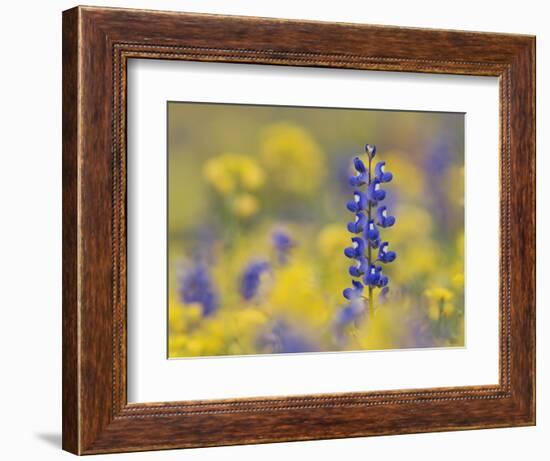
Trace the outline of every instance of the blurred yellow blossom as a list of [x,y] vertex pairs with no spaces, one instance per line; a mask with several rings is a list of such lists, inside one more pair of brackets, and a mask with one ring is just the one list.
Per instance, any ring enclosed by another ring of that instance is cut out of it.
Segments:
[[326,173],[324,153],[321,148],[309,133],[301,127],[287,122],[280,122],[271,125],[263,130],[261,138],[261,158],[273,181],[273,186],[284,191],[296,194],[310,194],[317,190],[324,178]]
[[428,314],[431,319],[436,321],[443,317],[449,317],[454,311],[455,307],[452,301],[454,296],[452,292],[446,288],[442,287],[434,287],[426,290],[424,293],[428,300]]
[[270,315],[301,319],[303,324],[318,327],[326,323],[331,316],[332,310],[327,304],[320,289],[316,274],[315,266],[301,259],[295,261],[275,272],[274,284],[267,301],[266,307]]
[[448,170],[445,176],[444,181],[446,185],[444,189],[447,195],[448,199],[452,204],[462,207],[464,206],[464,166],[451,166]]
[[219,192],[223,194],[233,193],[240,188],[251,191],[257,190],[264,184],[265,178],[264,172],[256,160],[246,155],[231,153],[224,153],[207,161],[204,167],[203,172],[205,179]]
[[400,195],[405,195],[410,200],[417,200],[422,197],[424,190],[424,175],[422,170],[410,159],[410,155],[405,152],[399,151],[391,151],[384,154],[384,160],[391,166],[391,170],[397,180],[392,183],[392,187],[398,191]]
[[317,244],[318,249],[321,255],[328,258],[335,257],[342,257],[343,248],[344,248],[349,244],[350,238],[349,234],[341,223],[336,224],[330,224],[322,228],[318,235]]
[[201,328],[191,331],[185,336],[178,336],[170,337],[169,349],[172,356],[198,356],[240,354],[247,354],[254,353],[256,349],[257,331],[269,320],[265,314],[255,309],[244,308],[224,312],[214,318],[202,319]]
[[245,218],[252,216],[258,212],[259,207],[259,203],[256,197],[247,193],[243,193],[245,194],[240,194],[235,197],[232,203],[232,208],[235,214],[240,217]]
[[397,206],[393,212],[397,218],[398,225],[391,229],[391,240],[396,244],[402,242],[408,242],[420,239],[424,239],[431,236],[434,225],[432,217],[426,208],[410,204]]

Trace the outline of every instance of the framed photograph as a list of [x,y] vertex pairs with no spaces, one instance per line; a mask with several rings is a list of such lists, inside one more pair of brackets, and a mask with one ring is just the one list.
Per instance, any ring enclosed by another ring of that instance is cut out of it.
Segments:
[[535,424],[535,37],[529,36],[88,7],[76,7],[63,13],[63,449],[76,454],[86,454],[531,425]]

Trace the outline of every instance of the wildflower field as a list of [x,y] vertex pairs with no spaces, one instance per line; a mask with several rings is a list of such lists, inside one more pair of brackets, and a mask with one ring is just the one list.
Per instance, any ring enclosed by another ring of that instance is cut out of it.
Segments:
[[463,347],[464,343],[464,114],[169,102],[168,107],[168,345],[170,358],[208,356],[445,347]]

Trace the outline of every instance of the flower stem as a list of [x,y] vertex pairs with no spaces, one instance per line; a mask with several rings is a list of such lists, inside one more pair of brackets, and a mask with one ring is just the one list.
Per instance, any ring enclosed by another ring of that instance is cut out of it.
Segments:
[[[373,287],[369,284],[368,293],[369,315],[372,318],[374,314],[374,306]],[[372,251],[371,244],[369,240],[367,240],[368,252],[368,256],[367,254],[369,265],[369,271],[372,264]],[[368,187],[370,186],[371,180],[372,159],[369,154],[368,179]],[[370,200],[368,200],[368,208],[367,212],[368,216],[368,223],[372,218],[372,205]]]

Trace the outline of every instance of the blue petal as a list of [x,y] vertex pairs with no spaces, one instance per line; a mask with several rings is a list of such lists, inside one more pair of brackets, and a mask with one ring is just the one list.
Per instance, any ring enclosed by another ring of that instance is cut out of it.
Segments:
[[378,208],[377,213],[377,222],[381,227],[385,228],[393,226],[395,222],[395,217],[393,216],[388,215],[386,206],[382,206]]
[[349,258],[359,258],[364,257],[366,244],[360,237],[352,237],[353,247],[348,247],[344,250],[344,254]]
[[368,271],[365,275],[363,280],[364,280],[365,285],[367,285],[373,287],[378,286],[378,284],[380,280],[381,267],[376,266],[374,265],[370,265]]
[[377,283],[377,286],[380,287],[384,287],[388,285],[389,279],[388,277],[384,275],[383,277],[382,275]]
[[355,256],[355,249],[351,247],[348,247],[344,249],[344,253],[346,257],[350,258],[354,258]]
[[384,199],[387,193],[381,188],[380,183],[380,179],[374,178],[369,185],[367,191],[367,197],[371,202],[375,203]]
[[361,191],[357,190],[355,190],[353,194],[354,198],[353,200],[347,202],[347,209],[353,212],[357,212],[363,210],[367,207],[367,200],[365,196]]
[[386,162],[382,161],[376,164],[375,169],[375,176],[379,181],[383,183],[391,181],[393,177],[392,173],[384,171],[385,163]]
[[353,212],[357,212],[361,210],[360,209],[358,205],[354,200],[351,200],[347,202],[346,207],[349,211]]
[[354,161],[354,166],[357,172],[361,173],[365,173],[367,170],[365,165],[362,160],[358,157],[355,157],[353,163]]
[[363,285],[359,282],[354,280],[353,282],[352,280],[353,288],[347,288],[343,291],[343,295],[346,299],[351,300],[361,296],[363,289]]
[[343,290],[343,296],[347,299],[349,300],[353,298],[354,292],[355,291],[351,288],[347,288]]
[[357,233],[363,232],[366,222],[366,218],[364,214],[360,212],[356,214],[356,218],[354,222],[350,222],[347,224],[347,228],[350,233],[352,233],[359,234]]
[[358,257],[355,265],[349,267],[349,274],[353,276],[354,277],[359,277],[363,275],[367,269],[368,267],[367,260],[363,257]]
[[384,242],[380,247],[378,255],[378,260],[379,260],[384,263],[389,263],[395,260],[396,258],[396,253],[393,251],[387,251],[388,243],[389,242]]
[[368,221],[365,230],[364,235],[366,239],[373,242],[377,240],[379,236],[379,232],[375,223],[373,219],[369,220]]
[[357,291],[358,289],[361,293],[363,290],[363,284],[361,282],[353,280],[352,283],[352,284]]

